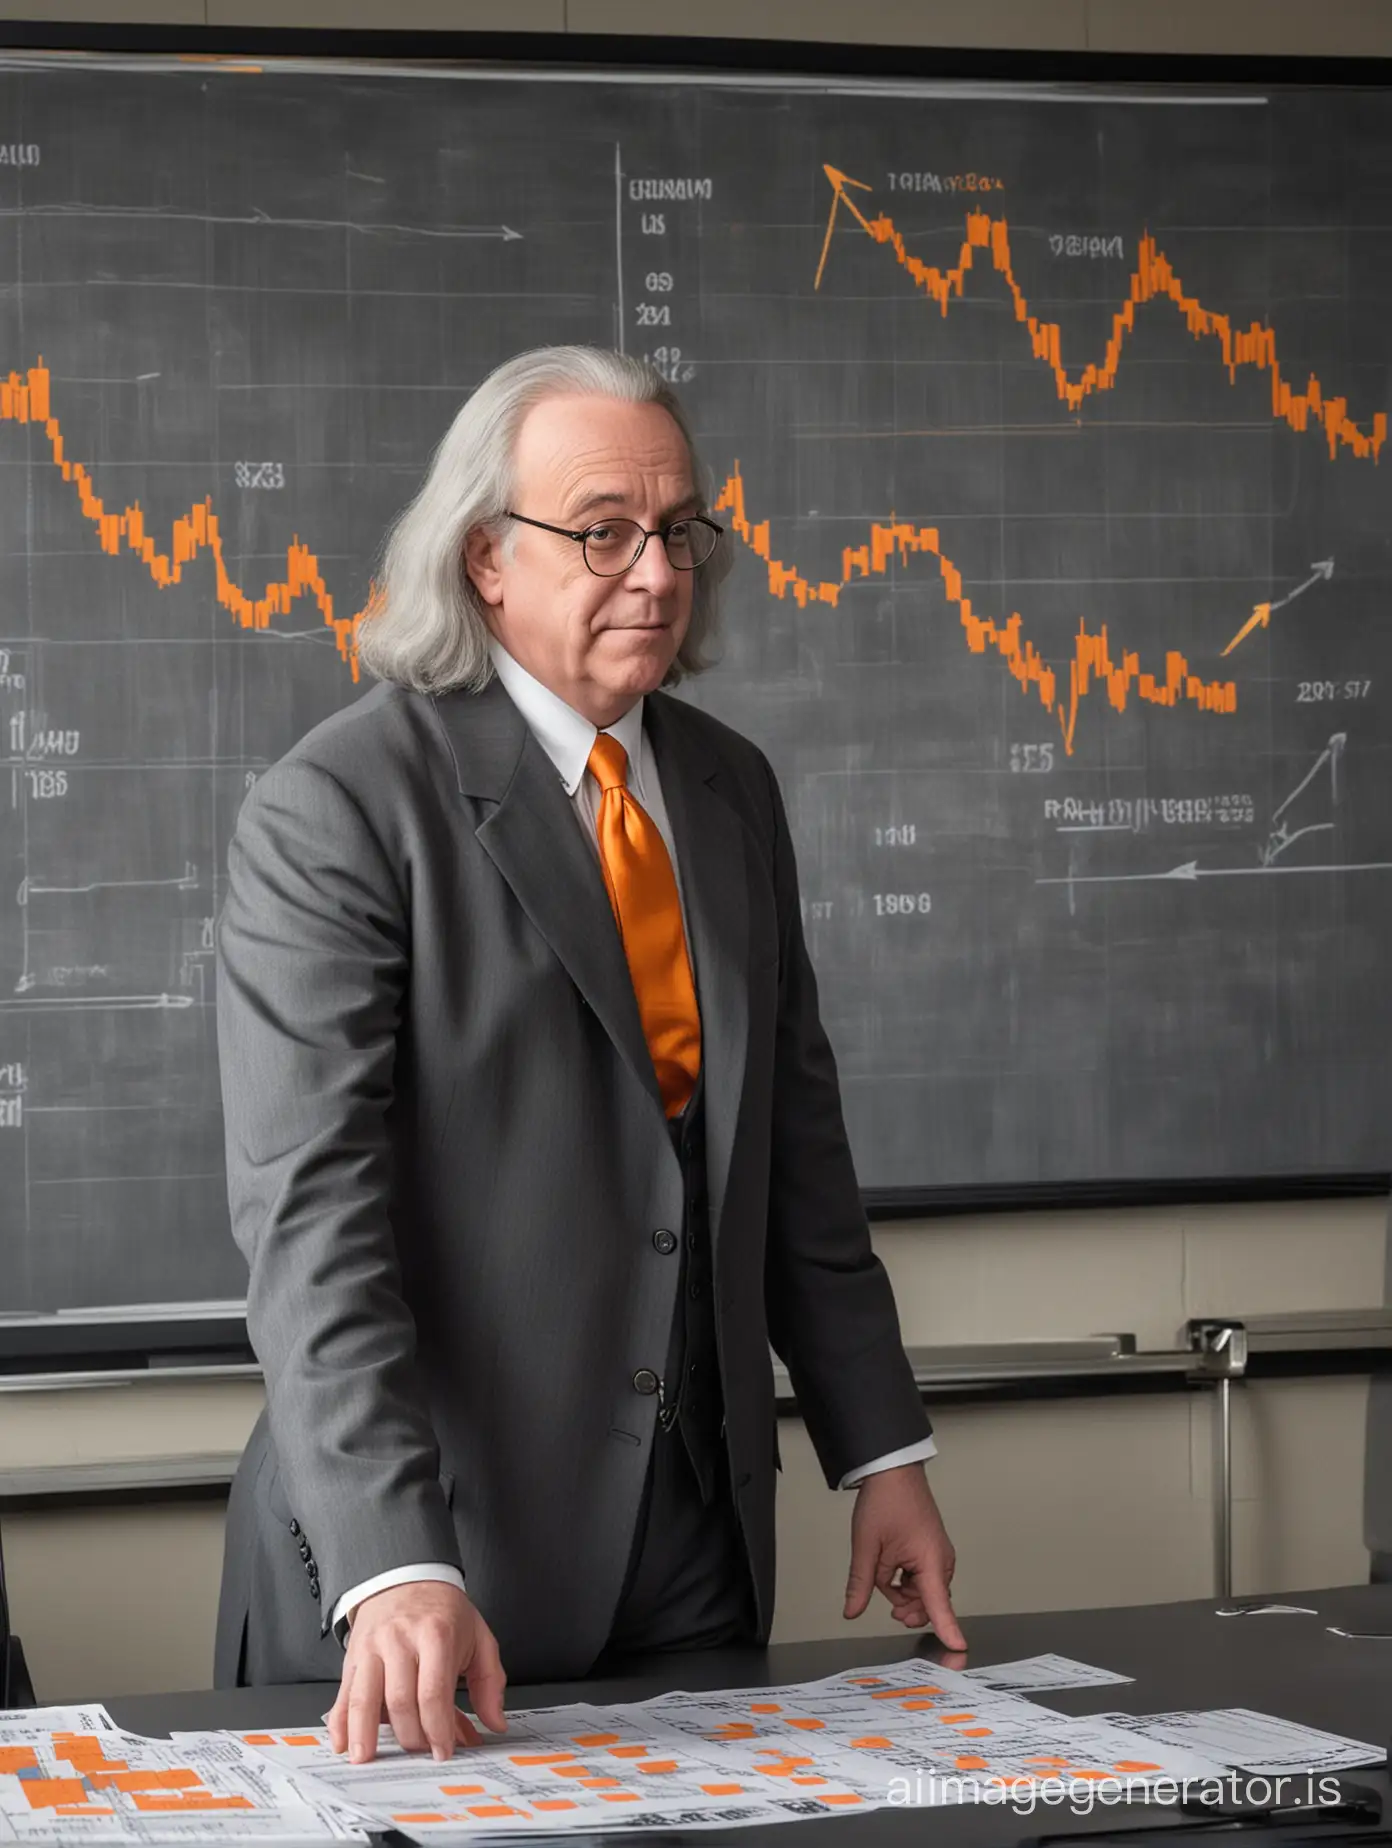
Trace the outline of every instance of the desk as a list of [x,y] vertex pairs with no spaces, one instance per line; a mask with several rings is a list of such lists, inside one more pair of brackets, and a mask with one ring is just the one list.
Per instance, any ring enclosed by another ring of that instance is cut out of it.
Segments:
[[[965,1619],[972,1667],[1052,1651],[1135,1676],[1134,1683],[1041,1694],[1042,1703],[1076,1716],[1116,1709],[1142,1713],[1185,1708],[1244,1706],[1385,1746],[1392,1729],[1392,1641],[1349,1641],[1328,1634],[1325,1625],[1392,1632],[1392,1586],[1363,1586],[1285,1596],[1275,1601],[1314,1606],[1319,1615],[1217,1617],[1212,1601],[1088,1611]],[[634,1700],[678,1687],[692,1689],[785,1684],[823,1676],[848,1666],[896,1660],[919,1652],[907,1638],[864,1638],[649,1658],[636,1674],[580,1683],[508,1689],[510,1707],[549,1705],[577,1699]],[[1054,1808],[1023,1820],[1004,1808],[967,1805],[936,1810],[888,1809],[861,1817],[818,1821],[816,1840],[847,1842],[851,1832],[876,1848],[921,1848],[926,1838],[971,1848],[1001,1848],[1033,1832],[1099,1831],[1126,1821],[1126,1811],[1101,1811],[1088,1820]],[[278,1727],[319,1723],[336,1691],[330,1683],[113,1699],[106,1703],[118,1724],[151,1735],[177,1729]],[[784,1826],[692,1834],[691,1843],[728,1848],[792,1848]],[[1392,1812],[1387,1775],[1380,1771],[1352,1775],[1380,1788]]]

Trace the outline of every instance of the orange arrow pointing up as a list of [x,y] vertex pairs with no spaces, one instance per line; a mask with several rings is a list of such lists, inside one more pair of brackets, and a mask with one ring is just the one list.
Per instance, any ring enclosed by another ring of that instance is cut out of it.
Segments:
[[1256,628],[1269,626],[1272,607],[1271,602],[1263,602],[1255,605],[1251,616],[1229,643],[1222,651],[1222,657],[1231,654],[1242,641]]
[[1280,599],[1256,604],[1251,616],[1222,652],[1223,656],[1229,655],[1257,627],[1268,628],[1272,613],[1290,603],[1317,583],[1328,580],[1333,576],[1335,560],[1331,557],[1314,565],[1311,575]]
[[814,284],[814,290],[819,288],[829,251],[837,210],[843,202],[866,230],[870,232],[870,226],[846,192],[846,187],[854,187],[867,191],[871,190],[868,184],[854,180],[829,164],[824,164],[824,171],[833,189],[833,195],[824,242]]

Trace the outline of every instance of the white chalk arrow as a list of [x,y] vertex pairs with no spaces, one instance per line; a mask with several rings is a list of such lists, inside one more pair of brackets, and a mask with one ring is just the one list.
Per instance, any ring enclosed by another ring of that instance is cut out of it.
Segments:
[[1191,861],[1162,872],[1125,875],[1069,875],[1044,877],[1036,880],[1039,885],[1072,885],[1088,883],[1112,884],[1150,882],[1278,875],[1324,875],[1382,870],[1392,871],[1392,862],[1297,865],[1272,864],[1244,867],[1204,868]]

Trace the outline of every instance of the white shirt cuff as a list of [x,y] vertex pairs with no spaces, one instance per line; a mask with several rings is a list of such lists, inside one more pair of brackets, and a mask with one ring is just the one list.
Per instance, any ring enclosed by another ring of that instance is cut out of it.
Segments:
[[935,1440],[929,1436],[912,1445],[882,1456],[847,1473],[838,1484],[838,1488],[843,1490],[858,1487],[863,1480],[869,1476],[893,1468],[930,1459],[937,1454]]
[[463,1575],[457,1568],[444,1564],[426,1563],[391,1569],[353,1587],[340,1598],[333,1611],[331,1627],[335,1629],[342,1623],[350,1619],[358,1606],[367,1598],[379,1592],[406,1583],[435,1581],[451,1584],[463,1593],[465,1586]]

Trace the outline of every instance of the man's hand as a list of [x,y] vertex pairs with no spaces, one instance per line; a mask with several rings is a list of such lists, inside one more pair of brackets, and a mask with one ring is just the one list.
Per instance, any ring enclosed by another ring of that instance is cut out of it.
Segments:
[[506,1730],[503,1701],[506,1678],[494,1636],[469,1598],[453,1585],[435,1580],[397,1585],[365,1599],[353,1615],[338,1697],[327,1717],[331,1746],[354,1762],[370,1761],[376,1753],[380,1720],[388,1719],[400,1745],[409,1752],[430,1751],[435,1759],[449,1758],[458,1744],[479,1745],[481,1736],[454,1702],[458,1679],[465,1676],[474,1712],[494,1733]]
[[965,1650],[966,1642],[951,1606],[949,1589],[955,1568],[955,1551],[947,1534],[921,1464],[915,1463],[871,1474],[859,1485],[852,1523],[852,1550],[844,1613],[849,1620],[863,1615],[875,1586],[889,1599],[895,1619],[907,1627],[921,1628],[930,1623],[937,1637],[950,1650]]

